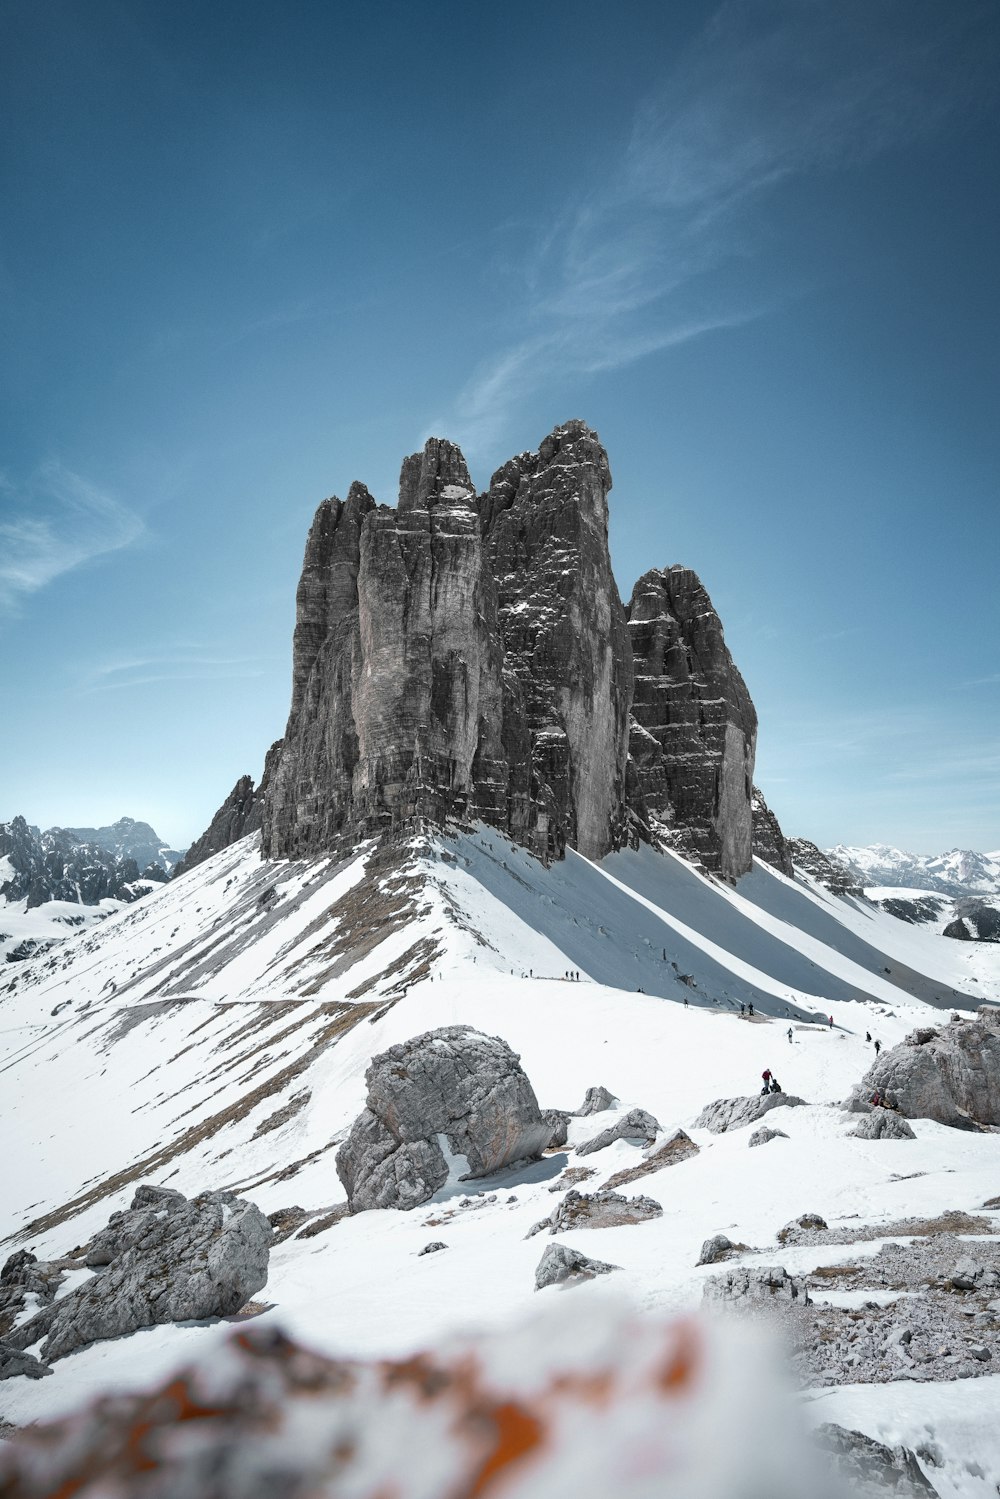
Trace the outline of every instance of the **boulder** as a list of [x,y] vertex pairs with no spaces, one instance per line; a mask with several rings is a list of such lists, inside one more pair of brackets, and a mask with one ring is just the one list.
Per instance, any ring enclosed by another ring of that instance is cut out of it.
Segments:
[[774,1139],[781,1138],[789,1138],[783,1130],[766,1126],[762,1126],[751,1134],[748,1144],[752,1147],[760,1146]]
[[34,1356],[18,1349],[5,1340],[0,1340],[0,1381],[22,1376],[34,1379],[41,1378],[53,1372],[51,1367]]
[[703,1243],[699,1257],[696,1263],[698,1266],[716,1263],[738,1253],[743,1253],[748,1250],[748,1246],[741,1243],[733,1243],[725,1234],[717,1234],[708,1239]]
[[535,1272],[535,1289],[539,1290],[554,1284],[576,1283],[594,1278],[599,1275],[609,1274],[620,1267],[588,1257],[564,1244],[550,1244],[544,1251]]
[[695,1120],[693,1127],[706,1129],[713,1133],[720,1133],[754,1123],[775,1108],[803,1106],[806,1100],[784,1093],[770,1093],[717,1100],[706,1106]]
[[571,1188],[549,1216],[532,1226],[526,1237],[530,1237],[547,1229],[552,1234],[570,1229],[616,1227],[636,1224],[662,1216],[662,1205],[646,1196],[627,1197],[604,1188],[588,1195]]
[[880,1139],[916,1139],[914,1131],[903,1117],[891,1110],[879,1107],[872,1109],[870,1113],[860,1118],[858,1124],[850,1133],[852,1137],[871,1140]]
[[814,1441],[826,1457],[844,1492],[856,1499],[883,1499],[890,1494],[896,1499],[939,1499],[938,1492],[924,1475],[913,1451],[904,1446],[891,1448],[860,1432],[826,1422],[813,1432]]
[[601,1085],[588,1087],[582,1104],[575,1112],[576,1117],[584,1117],[612,1109],[618,1104],[618,1100],[611,1092]]
[[602,1131],[598,1135],[576,1147],[577,1155],[587,1155],[603,1149],[618,1139],[634,1140],[648,1146],[653,1144],[660,1129],[658,1121],[649,1113],[641,1109],[632,1109],[614,1124]]
[[41,1358],[52,1361],[96,1341],[127,1335],[135,1330],[164,1323],[232,1315],[266,1284],[272,1231],[267,1220],[252,1203],[229,1192],[210,1192],[166,1206],[151,1206],[150,1195],[162,1189],[139,1188],[128,1213],[115,1215],[116,1220],[97,1238],[118,1246],[92,1278],[12,1331],[7,1340],[14,1348],[26,1349],[44,1336]]
[[800,1215],[781,1228],[776,1235],[778,1242],[783,1244],[796,1241],[804,1234],[808,1234],[826,1231],[828,1226],[825,1220],[817,1213],[807,1212]]
[[37,1305],[44,1306],[52,1302],[63,1278],[63,1271],[59,1265],[40,1261],[31,1251],[21,1250],[10,1255],[0,1271],[0,1339],[10,1332],[23,1310],[28,1295],[34,1296]]
[[336,1166],[352,1211],[380,1208],[411,1209],[425,1202],[447,1182],[457,1157],[462,1181],[487,1176],[515,1162],[537,1158],[551,1143],[552,1127],[543,1116],[519,1058],[501,1038],[486,1036],[467,1026],[451,1026],[423,1033],[374,1057],[366,1073],[367,1103],[337,1153]]
[[418,1251],[418,1257],[446,1250],[448,1247],[446,1243],[442,1241],[431,1241]]
[[1000,1125],[1000,1007],[982,1005],[974,1018],[957,1018],[942,1026],[918,1028],[892,1049],[881,1053],[855,1089],[846,1107],[863,1107],[876,1088],[894,1099],[907,1119],[928,1118],[947,1125],[968,1128],[978,1125]]
[[703,1301],[708,1304],[720,1304],[738,1302],[758,1304],[775,1303],[808,1305],[810,1301],[806,1288],[792,1277],[781,1266],[743,1266],[706,1280],[703,1290]]

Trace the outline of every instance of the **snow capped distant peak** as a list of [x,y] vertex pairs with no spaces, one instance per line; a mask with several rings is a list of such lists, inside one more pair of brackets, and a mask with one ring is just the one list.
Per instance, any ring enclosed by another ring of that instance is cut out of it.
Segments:
[[866,887],[886,886],[933,890],[954,896],[992,894],[1000,894],[1000,853],[987,854],[956,848],[936,855],[917,855],[881,843],[861,847],[838,845],[827,852],[849,868]]

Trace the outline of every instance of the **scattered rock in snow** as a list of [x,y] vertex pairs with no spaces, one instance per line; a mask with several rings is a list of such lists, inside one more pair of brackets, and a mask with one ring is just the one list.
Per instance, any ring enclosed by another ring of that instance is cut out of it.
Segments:
[[706,1129],[713,1133],[721,1133],[755,1122],[775,1108],[804,1106],[805,1100],[785,1093],[771,1093],[717,1100],[705,1106],[694,1122],[693,1127]]
[[872,1109],[870,1114],[862,1116],[857,1125],[850,1133],[852,1137],[869,1140],[884,1139],[916,1139],[914,1131],[903,1117],[891,1110],[879,1107]]
[[699,1153],[700,1149],[682,1129],[678,1129],[666,1141],[646,1151],[644,1159],[632,1167],[624,1168],[612,1175],[604,1185],[605,1190],[627,1185],[646,1176],[677,1164]]
[[546,1246],[535,1272],[535,1289],[539,1290],[554,1284],[575,1283],[609,1273],[621,1267],[588,1257],[562,1243]]
[[717,1234],[703,1242],[699,1257],[696,1263],[698,1266],[717,1263],[735,1254],[747,1252],[749,1247],[742,1243],[733,1243],[725,1234]]
[[526,1238],[548,1229],[551,1234],[573,1228],[602,1228],[636,1224],[661,1216],[663,1211],[662,1206],[654,1200],[644,1196],[628,1197],[603,1189],[592,1194],[583,1194],[572,1188],[548,1217],[533,1225]]
[[575,1112],[575,1117],[583,1117],[608,1110],[613,1108],[618,1104],[618,1100],[611,1092],[600,1084],[587,1088],[583,1103]]
[[559,1177],[549,1186],[548,1191],[552,1193],[565,1191],[569,1187],[574,1186],[597,1175],[595,1168],[589,1167],[569,1167],[561,1173]]
[[418,1251],[418,1257],[448,1249],[448,1245],[442,1241],[431,1241]]
[[830,1455],[834,1471],[853,1499],[884,1499],[888,1494],[900,1499],[938,1499],[938,1492],[924,1475],[914,1452],[904,1446],[890,1448],[862,1433],[830,1423],[817,1427],[813,1437],[821,1449]]
[[756,1147],[765,1144],[774,1139],[781,1138],[788,1139],[788,1135],[782,1130],[766,1126],[762,1126],[752,1133],[748,1142],[750,1147]]
[[32,1355],[16,1348],[6,1341],[0,1339],[0,1381],[22,1376],[34,1379],[41,1378],[53,1372],[50,1366]]
[[449,1026],[419,1035],[374,1057],[365,1075],[368,1092],[365,1106],[336,1155],[336,1166],[353,1212],[379,1208],[411,1209],[425,1202],[449,1180],[449,1163],[441,1146],[444,1140],[452,1157],[463,1158],[466,1168],[460,1180],[485,1176],[517,1161],[536,1159],[549,1144],[553,1129],[540,1113],[535,1094],[515,1052],[499,1037],[487,1037],[469,1026]]
[[703,1290],[703,1300],[710,1304],[734,1302],[763,1303],[774,1301],[810,1303],[804,1284],[796,1280],[781,1266],[745,1266],[735,1268],[723,1274],[706,1280]]
[[268,1221],[273,1231],[272,1247],[289,1238],[313,1216],[311,1212],[297,1205],[277,1210],[268,1215]]
[[613,1125],[609,1126],[594,1137],[576,1147],[576,1154],[580,1156],[594,1153],[605,1148],[616,1140],[621,1139],[640,1141],[648,1147],[653,1144],[660,1129],[658,1121],[650,1114],[644,1110],[636,1108],[631,1110]]
[[776,1235],[778,1242],[783,1244],[795,1241],[800,1232],[811,1233],[826,1231],[828,1226],[825,1220],[819,1215],[815,1213],[807,1212],[792,1220],[780,1229]]
[[[160,1195],[161,1189],[138,1188],[129,1212],[117,1214],[96,1240],[104,1269],[12,1331],[7,1339],[15,1348],[26,1349],[43,1337],[42,1358],[52,1361],[91,1343],[163,1323],[233,1315],[266,1283],[272,1232],[266,1217],[251,1203],[228,1192],[208,1192],[179,1204]],[[120,1246],[109,1261],[102,1259],[112,1243]]]

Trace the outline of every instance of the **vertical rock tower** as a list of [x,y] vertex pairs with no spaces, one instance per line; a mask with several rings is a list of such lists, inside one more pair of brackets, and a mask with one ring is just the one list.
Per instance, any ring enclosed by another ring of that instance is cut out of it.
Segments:
[[613,576],[608,547],[609,460],[595,432],[573,420],[503,466],[478,498],[459,448],[436,437],[403,463],[396,509],[377,504],[362,483],[320,505],[309,534],[297,597],[291,708],[285,735],[268,756],[267,779],[257,791],[244,786],[248,827],[260,820],[263,855],[274,858],[312,855],[427,822],[484,820],[545,859],[561,857],[567,846],[595,859],[635,837],[667,841],[727,878],[737,879],[751,864],[751,794],[757,716],[707,594],[693,572],[677,566],[644,574],[625,610]]

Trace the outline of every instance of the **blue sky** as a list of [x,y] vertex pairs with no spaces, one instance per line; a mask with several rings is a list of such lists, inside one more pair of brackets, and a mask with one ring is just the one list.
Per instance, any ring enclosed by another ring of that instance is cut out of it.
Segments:
[[887,841],[919,851],[1000,847],[1000,664],[998,660],[1000,135],[996,94],[1000,14],[992,0],[625,4],[277,3],[171,0],[7,0],[0,15],[0,662],[0,818],[20,812],[41,825],[145,817],[177,844],[197,836],[240,772],[256,775],[288,712],[294,589],[313,508],[357,478],[394,503],[400,460],[433,432],[460,442],[480,487],[500,462],[573,415],[597,427],[611,457],[612,554],[622,595],[649,565],[693,565],[710,590],[761,717],[757,778],[787,831],[827,843]]

